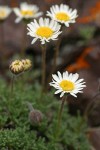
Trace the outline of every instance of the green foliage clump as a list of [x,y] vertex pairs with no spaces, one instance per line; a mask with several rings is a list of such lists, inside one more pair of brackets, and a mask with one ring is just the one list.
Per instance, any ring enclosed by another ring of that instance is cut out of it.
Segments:
[[[32,85],[27,82],[20,77],[17,78],[19,79],[16,79],[14,91],[12,94],[9,87],[6,85],[4,81],[0,81],[0,150],[52,150],[90,150],[90,145],[88,141],[85,133],[87,128],[87,126],[84,120],[79,114],[75,117],[76,116],[71,116],[68,112],[68,107],[69,106],[65,105],[63,113],[61,126],[59,134],[59,138],[56,140],[55,138],[58,131],[56,131],[57,119],[58,111],[60,106],[60,102],[53,96],[53,92],[50,92],[45,94],[41,94],[41,88],[39,84],[35,83]],[[29,110],[26,102],[30,102],[34,108],[40,110],[43,114],[43,118],[42,122],[37,125],[32,125],[29,120],[28,115],[29,117]]]
[[83,38],[83,39],[87,41],[88,40],[92,39],[96,30],[97,29],[93,26],[87,26],[83,28],[80,28],[79,30],[80,34]]

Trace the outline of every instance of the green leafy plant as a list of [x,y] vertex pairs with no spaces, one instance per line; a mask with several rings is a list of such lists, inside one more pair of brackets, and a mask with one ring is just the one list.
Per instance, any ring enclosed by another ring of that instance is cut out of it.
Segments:
[[93,37],[96,30],[97,29],[93,26],[87,26],[83,28],[79,28],[80,35],[84,38],[83,39],[87,41],[87,40],[91,40]]
[[[87,126],[83,118],[82,118],[78,113],[76,117],[69,114],[67,105],[64,106],[64,110],[62,118],[62,124],[58,141],[55,141],[55,132],[56,128],[58,111],[60,104],[60,103],[53,95],[53,91],[50,92],[45,94],[41,93],[41,86],[36,82],[32,85],[31,85],[27,82],[23,82],[21,77],[19,77],[16,81],[13,96],[14,97],[10,97],[10,87],[7,86],[5,82],[1,80],[0,83],[1,87],[0,88],[0,150],[20,150],[18,149],[25,150],[52,150],[50,149],[57,150],[71,150],[90,150],[90,145],[88,141],[85,133],[87,129]],[[29,120],[28,115],[29,117],[29,110],[27,104],[28,101],[32,104],[33,108],[38,110],[42,112],[43,113],[43,117],[42,122],[36,125],[32,125]]]

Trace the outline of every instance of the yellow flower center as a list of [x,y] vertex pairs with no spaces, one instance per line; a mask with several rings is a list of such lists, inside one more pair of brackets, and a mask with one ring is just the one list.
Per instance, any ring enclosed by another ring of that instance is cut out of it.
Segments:
[[34,12],[30,10],[22,10],[21,13],[23,16],[29,15],[27,16],[33,16]]
[[70,81],[66,80],[62,80],[59,85],[60,85],[60,86],[63,90],[64,91],[72,91],[74,88],[74,83]]
[[18,63],[13,64],[16,66],[20,65],[20,63],[16,62]]
[[51,28],[47,27],[41,27],[37,29],[36,34],[39,36],[47,38],[51,37],[53,33],[53,30]]
[[6,16],[6,12],[3,10],[1,10],[0,13],[0,19],[2,19]]
[[13,62],[14,67],[15,66],[18,66],[22,64],[22,62],[17,60]]
[[69,15],[67,15],[67,14],[63,12],[60,12],[56,14],[56,19],[62,21],[69,21],[70,19]]

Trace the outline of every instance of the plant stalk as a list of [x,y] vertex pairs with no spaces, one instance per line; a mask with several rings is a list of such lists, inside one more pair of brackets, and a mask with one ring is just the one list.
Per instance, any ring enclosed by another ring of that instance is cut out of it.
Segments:
[[11,97],[13,97],[14,89],[14,84],[15,76],[13,74],[11,81]]
[[43,93],[45,89],[45,85],[46,73],[46,45],[42,46],[42,91]]
[[57,65],[57,61],[59,56],[59,52],[61,41],[61,37],[60,37],[55,48],[54,58],[53,65],[52,74],[55,70]]
[[61,123],[62,114],[64,106],[64,104],[66,100],[66,96],[63,96],[62,101],[58,115],[58,121],[57,126],[56,130],[57,128],[56,133],[56,141],[59,136],[60,129]]
[[4,44],[4,23],[1,23],[1,43],[0,44],[1,44],[0,48],[3,48]]
[[[52,75],[55,71],[57,66],[57,62],[59,55],[60,46],[62,41],[62,36],[60,36],[55,46],[54,51],[53,65],[51,71],[50,75],[48,77],[48,82],[46,83],[49,83],[51,81]],[[48,85],[47,86],[48,88]]]
[[22,47],[21,52],[21,57],[23,58],[25,55],[26,42],[26,23],[24,23],[23,32]]

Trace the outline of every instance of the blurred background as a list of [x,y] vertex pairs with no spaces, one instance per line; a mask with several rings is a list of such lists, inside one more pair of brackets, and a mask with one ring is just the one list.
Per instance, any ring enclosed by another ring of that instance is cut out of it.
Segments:
[[[38,5],[40,11],[44,11],[44,18],[46,13],[52,5],[57,4],[62,4],[60,3],[68,4],[72,8],[78,10],[78,16],[77,20],[75,24],[71,24],[69,28],[65,28],[62,36],[63,40],[60,46],[60,51],[56,70],[62,71],[77,72],[80,74],[80,77],[85,79],[87,87],[84,90],[83,95],[79,95],[77,101],[71,97],[69,99],[69,103],[70,111],[74,116],[78,107],[83,115],[87,108],[87,106],[90,110],[87,116],[88,122],[91,127],[95,127],[95,130],[91,130],[91,141],[95,146],[99,150],[100,148],[100,142],[99,144],[100,136],[100,131],[96,128],[100,126],[100,95],[99,90],[100,90],[99,86],[100,70],[100,1],[98,0],[70,0],[36,0],[38,1],[32,0],[27,0],[26,2]],[[23,22],[16,24],[15,21],[16,17],[14,13],[12,12],[5,22],[1,23],[0,21],[0,75],[8,81],[9,79],[7,72],[8,72],[9,64],[14,58],[20,58],[20,54],[24,44],[25,46],[25,51],[26,57],[31,57],[33,61],[33,65],[36,69],[42,67],[40,66],[41,60],[41,48],[39,43],[37,42],[33,45],[31,45],[31,38],[26,35],[28,31],[25,31],[25,27]],[[51,66],[53,53],[55,51],[53,50],[55,43],[50,41],[47,48],[47,71],[49,75],[49,70]],[[6,5],[10,7],[18,7],[20,3],[25,1],[20,0],[14,1],[16,0],[0,0],[0,5]]]

